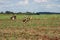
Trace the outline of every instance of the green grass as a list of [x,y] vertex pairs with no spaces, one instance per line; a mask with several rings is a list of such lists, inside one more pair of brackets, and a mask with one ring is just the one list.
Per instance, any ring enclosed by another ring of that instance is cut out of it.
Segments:
[[[16,15],[17,17],[17,19],[21,19],[25,17],[23,16],[32,16],[34,18],[49,18],[56,17],[54,18],[59,17],[60,17],[60,14],[52,14],[50,15],[46,14],[43,14],[39,15]],[[0,14],[0,19],[4,19],[8,18],[8,19],[13,15],[11,14]]]
[[[48,35],[48,36],[53,38],[54,36],[55,38],[55,35],[60,37],[60,34],[59,36],[60,32],[60,29],[57,28],[60,28],[60,13],[59,15],[57,14],[49,15],[45,14],[41,15],[43,14],[39,15],[16,15],[17,17],[17,19],[13,21],[9,18],[13,15],[9,14],[11,15],[4,14],[6,15],[2,14],[0,14],[0,39],[3,40],[6,39],[7,40],[11,39],[9,40],[17,40],[19,38],[22,40],[26,40],[24,39],[29,40],[29,39],[33,40],[37,40],[37,38],[40,38],[40,35]],[[23,20],[25,16],[32,17],[32,20],[28,21],[30,22],[24,23],[21,21]],[[53,32],[56,31],[55,33]],[[45,27],[45,28],[44,29],[44,27]],[[43,32],[40,32],[41,31]],[[2,37],[2,38],[1,39],[1,37]],[[3,38],[4,38],[5,39],[3,39]]]
[[[8,27],[24,27],[22,26],[31,27],[33,26],[34,27],[40,26],[43,26],[48,27],[46,26],[51,27],[59,27],[60,25],[60,15],[55,15],[57,14],[53,15],[45,15],[47,14],[43,15],[16,15],[17,17],[18,18],[14,21],[10,20],[10,17],[13,15],[5,15],[1,14],[0,17],[0,28],[3,27],[3,28]],[[33,17],[32,18],[32,20],[28,21],[30,22],[24,23],[21,21],[23,20],[25,16]]]

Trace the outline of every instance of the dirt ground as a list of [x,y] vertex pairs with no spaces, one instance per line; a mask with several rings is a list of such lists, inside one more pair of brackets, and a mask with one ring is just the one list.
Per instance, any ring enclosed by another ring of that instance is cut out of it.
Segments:
[[23,28],[15,28],[11,27],[11,28],[0,29],[0,40],[60,40],[60,30],[58,26],[58,28],[54,27],[53,28],[49,27],[51,28],[46,27],[42,27],[30,28],[25,28],[27,27]]

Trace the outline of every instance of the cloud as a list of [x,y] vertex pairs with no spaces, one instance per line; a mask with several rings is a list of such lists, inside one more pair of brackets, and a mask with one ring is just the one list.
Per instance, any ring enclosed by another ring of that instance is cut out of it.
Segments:
[[60,1],[58,0],[0,0],[0,10],[3,10],[1,11],[9,9],[7,10],[10,10],[17,11],[15,10],[20,11],[24,11],[22,10],[27,11],[25,10],[32,11],[55,11],[56,8],[56,12],[58,10],[59,12],[60,8]]
[[60,7],[60,4],[48,4],[47,3],[46,8],[53,8],[56,7],[54,8],[58,7],[56,8]]
[[55,4],[48,4],[47,3],[46,8],[52,8],[56,6]]
[[0,3],[10,3],[10,1],[8,0],[0,0]]
[[48,2],[48,0],[35,0],[33,1],[39,3],[44,2]]
[[6,0],[0,0],[0,2],[4,2]]
[[19,5],[28,5],[29,1],[28,3],[28,0],[23,0],[25,1],[20,1],[16,4]]
[[0,0],[0,8],[5,7],[14,7],[22,5],[28,5],[29,1],[28,0],[24,0],[20,1],[22,0],[18,1],[15,0],[15,2],[12,0]]
[[46,9],[51,9],[56,8],[60,8],[60,4],[40,4],[40,7],[42,7]]
[[59,7],[60,7],[60,5],[56,5]]

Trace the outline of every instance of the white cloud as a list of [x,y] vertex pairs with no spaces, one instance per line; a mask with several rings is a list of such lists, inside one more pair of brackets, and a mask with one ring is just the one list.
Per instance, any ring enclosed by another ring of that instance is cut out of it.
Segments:
[[0,3],[9,3],[11,1],[7,0],[0,0]]
[[0,2],[4,2],[6,0],[0,0]]
[[0,8],[7,7],[8,7],[14,6],[14,2],[13,5],[11,2],[13,1],[7,0],[0,0]]
[[48,2],[48,0],[35,0],[33,1],[39,3],[44,2]]
[[5,7],[13,7],[23,5],[28,5],[28,0],[22,0],[21,2],[21,0],[17,2],[14,3],[12,0],[11,1],[9,0],[0,0],[0,8]]
[[60,5],[56,5],[59,7],[60,7]]
[[25,1],[20,1],[16,4],[19,5],[27,5],[28,4],[28,0],[23,0]]
[[60,4],[40,4],[40,6],[46,8],[47,9],[58,8],[60,7]]
[[60,7],[60,4],[49,4],[45,6],[47,7],[45,8],[51,8],[56,7]]
[[25,4],[28,4],[28,0],[25,0]]
[[46,8],[51,8],[57,5],[52,4],[48,4],[47,3]]

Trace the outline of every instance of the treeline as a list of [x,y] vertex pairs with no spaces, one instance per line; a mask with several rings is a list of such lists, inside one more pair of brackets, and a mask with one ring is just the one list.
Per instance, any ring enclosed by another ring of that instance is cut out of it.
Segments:
[[19,14],[30,15],[35,15],[46,14],[60,14],[60,13],[50,12],[35,12],[37,13],[32,12],[28,12],[22,13],[24,12],[19,12],[15,13],[10,11],[5,11],[7,12],[0,12],[0,14]]
[[24,12],[26,13],[21,12],[17,12],[17,13],[9,11],[5,11],[7,12],[0,12],[0,14],[19,14],[30,15],[36,15],[36,13],[32,12]]

